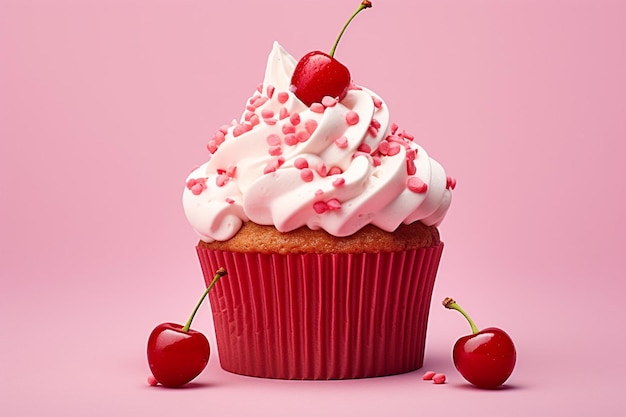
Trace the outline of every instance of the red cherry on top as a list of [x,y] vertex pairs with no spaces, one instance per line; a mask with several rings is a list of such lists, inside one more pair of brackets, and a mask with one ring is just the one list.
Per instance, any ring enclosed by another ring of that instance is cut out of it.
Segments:
[[[190,329],[191,323],[198,309],[210,290],[221,277],[226,275],[226,271],[221,267],[217,272],[213,280],[204,292],[185,325],[170,323],[159,324],[150,334],[147,346],[147,356],[150,369],[156,381],[166,387],[179,387],[185,385],[201,373],[207,365],[210,354],[210,347],[207,338],[200,332]],[[153,381],[149,384],[154,385]]]
[[494,389],[502,385],[512,374],[516,361],[516,351],[513,341],[507,333],[499,328],[491,327],[479,331],[467,313],[451,298],[445,298],[442,304],[447,308],[459,311],[468,321],[472,329],[472,334],[461,337],[455,344],[453,350],[453,360],[456,368],[467,381],[480,388]]
[[329,54],[319,51],[310,52],[300,59],[295,68],[291,80],[290,90],[305,104],[310,107],[312,103],[321,102],[325,96],[336,98],[340,101],[346,96],[351,82],[351,76],[348,68],[334,58],[334,54],[337,46],[345,30],[355,16],[362,10],[372,7],[370,0],[363,0],[357,9],[348,20],[342,29],[333,46]]
[[314,103],[321,102],[325,96],[336,98],[340,101],[346,96],[350,85],[351,77],[348,68],[326,53],[319,51],[312,51],[303,56],[297,64],[291,80],[291,90],[302,102],[308,106]]

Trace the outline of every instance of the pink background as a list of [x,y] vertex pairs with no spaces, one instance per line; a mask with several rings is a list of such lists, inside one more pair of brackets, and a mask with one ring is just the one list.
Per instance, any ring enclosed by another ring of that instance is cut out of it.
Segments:
[[[626,1],[612,0],[374,0],[374,8],[361,14],[347,32],[335,56],[349,67],[355,80],[384,96],[395,119],[458,179],[451,210],[440,230],[447,244],[434,294],[424,370],[399,376],[355,381],[313,382],[263,380],[233,375],[221,370],[215,350],[207,369],[187,390],[148,388],[145,344],[151,328],[163,321],[184,322],[203,288],[194,250],[195,236],[185,221],[180,202],[184,179],[190,167],[206,159],[205,143],[214,129],[240,115],[247,97],[262,79],[266,57],[274,40],[280,41],[296,58],[313,49],[329,49],[344,20],[356,8],[357,0],[190,1],[136,0],[86,1],[0,0],[0,325],[0,416],[58,415],[229,415],[317,416],[322,415],[433,415],[454,407],[460,416],[624,414],[624,370],[623,306],[626,235],[623,179],[626,130]],[[495,392],[472,389],[455,371],[450,358],[453,341],[470,330],[462,317],[439,306],[445,296],[454,296],[481,327],[493,325],[506,329],[516,341],[520,360],[506,388]],[[215,345],[208,306],[204,304],[194,324]],[[448,384],[439,387],[420,379],[426,368],[448,373]]]

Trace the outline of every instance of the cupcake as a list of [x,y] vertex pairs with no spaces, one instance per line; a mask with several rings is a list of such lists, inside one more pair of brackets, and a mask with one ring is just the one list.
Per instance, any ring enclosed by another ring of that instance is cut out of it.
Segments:
[[229,273],[209,294],[221,368],[238,374],[270,378],[295,379],[339,379],[384,376],[412,371],[422,366],[431,295],[443,247],[437,228],[448,210],[454,181],[413,139],[411,135],[393,123],[384,100],[369,89],[353,84],[343,99],[329,97],[307,106],[290,89],[290,81],[297,61],[275,42],[268,59],[264,80],[248,100],[241,118],[217,130],[208,144],[209,160],[189,174],[182,198],[187,219],[199,236],[197,252],[206,283],[212,280],[215,270],[223,266]]

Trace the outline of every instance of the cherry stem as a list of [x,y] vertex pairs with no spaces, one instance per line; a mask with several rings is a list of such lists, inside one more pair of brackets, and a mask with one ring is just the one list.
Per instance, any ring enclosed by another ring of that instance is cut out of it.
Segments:
[[473,321],[470,317],[456,302],[456,301],[451,298],[447,297],[442,302],[442,303],[446,308],[455,310],[459,312],[466,318],[469,323],[471,327],[473,335],[474,334],[478,334],[479,330]]
[[347,27],[360,11],[364,10],[364,9],[372,7],[371,1],[367,0],[363,0],[356,11],[351,16],[343,27],[336,40],[332,48],[329,53],[330,57],[334,57],[335,51],[340,40]]
[[187,332],[189,331],[192,321],[200,306],[209,292],[219,279],[228,274],[224,268],[219,268],[216,272],[216,274],[212,281],[206,289],[203,294],[199,301],[195,307],[191,315],[186,323],[182,329],[182,331]]

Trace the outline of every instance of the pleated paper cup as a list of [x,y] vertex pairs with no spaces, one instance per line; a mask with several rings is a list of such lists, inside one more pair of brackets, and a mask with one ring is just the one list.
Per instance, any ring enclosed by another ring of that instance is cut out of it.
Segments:
[[434,247],[395,252],[348,254],[273,254],[228,252],[197,247],[198,255],[207,285],[212,280],[217,269],[223,266],[229,274],[220,280],[209,294],[216,335],[218,354],[222,368],[233,373],[266,378],[327,380],[384,376],[412,371],[422,367],[430,302],[443,244]]

